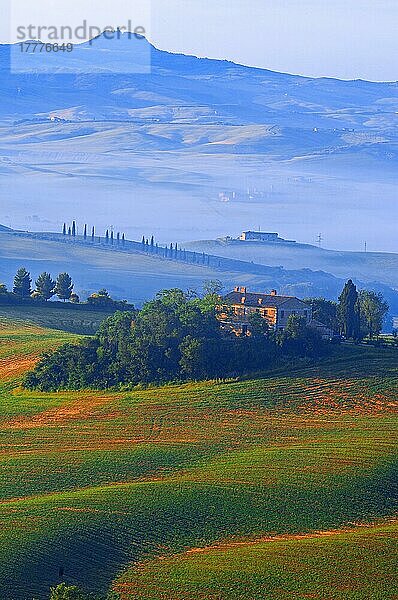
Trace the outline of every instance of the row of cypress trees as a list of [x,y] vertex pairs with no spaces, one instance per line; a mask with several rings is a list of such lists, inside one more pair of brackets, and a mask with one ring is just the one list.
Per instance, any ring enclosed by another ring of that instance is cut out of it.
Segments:
[[[116,237],[112,230],[107,229],[105,233],[104,239],[106,243],[114,244],[116,242],[117,244],[122,243],[124,246],[125,240],[125,234],[117,231]],[[71,226],[69,226],[65,223],[63,224],[63,228],[62,232],[63,236],[68,237],[76,238],[78,234],[76,221],[73,221]],[[100,243],[102,240],[101,236],[96,236],[95,226],[92,226],[91,231],[89,233],[87,224],[84,224],[83,237],[84,240],[91,239],[92,242],[98,241]]]
[[[192,251],[187,251],[180,247],[178,243],[162,246],[155,242],[154,235],[147,239],[143,234],[141,242],[142,251],[148,253],[170,259],[178,260],[195,264],[210,266],[211,261],[211,257],[205,253],[199,253]],[[93,225],[89,234],[87,224],[84,225],[83,240],[91,239],[91,241],[100,243],[104,240],[106,244],[121,246],[125,246],[127,240],[124,233],[117,232],[115,236],[113,230],[106,229],[104,239],[96,235],[95,227]],[[77,228],[76,221],[73,221],[71,227],[64,223],[63,226],[63,236],[73,238],[77,238]]]
[[154,235],[150,239],[143,236],[141,242],[142,251],[166,258],[202,265],[210,266],[211,256],[204,253],[199,253],[181,248],[177,243],[164,246],[159,246],[154,240]]

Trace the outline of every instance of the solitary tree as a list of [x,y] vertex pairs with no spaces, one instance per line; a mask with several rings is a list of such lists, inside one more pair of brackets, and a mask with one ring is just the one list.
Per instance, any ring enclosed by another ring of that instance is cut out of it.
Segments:
[[46,301],[50,299],[55,294],[54,290],[56,283],[51,277],[49,273],[44,272],[37,278],[36,282],[36,291],[38,296],[42,299]]
[[384,319],[389,309],[389,305],[385,302],[381,293],[377,293],[365,290],[361,290],[359,293],[359,301],[361,321],[361,330],[364,335],[369,335],[370,338],[379,335],[383,327]]
[[60,299],[65,301],[70,299],[73,289],[73,283],[71,278],[68,273],[62,273],[58,275],[55,288],[55,293]]
[[20,268],[17,272],[14,279],[14,284],[13,291],[18,297],[22,298],[26,298],[30,296],[31,292],[31,285],[32,279],[31,281],[30,273],[24,268]]
[[70,586],[64,583],[62,583],[54,588],[50,588],[50,600],[95,600],[98,598],[98,600],[120,600],[120,596],[117,592],[111,591],[105,596],[99,597],[88,594],[79,588],[75,586]]
[[64,582],[55,588],[50,588],[50,600],[85,600],[86,597],[83,593],[78,587],[74,586],[67,586]]
[[77,293],[72,293],[70,297],[70,302],[74,304],[79,304],[80,302],[80,298]]
[[203,290],[205,295],[215,295],[220,296],[224,287],[223,283],[220,280],[216,279],[209,279],[211,280],[206,280],[203,285]]
[[360,309],[358,299],[358,293],[355,285],[350,279],[345,285],[343,290],[339,298],[339,304],[338,311],[340,324],[343,335],[348,339],[352,339],[356,340],[360,338]]
[[252,313],[249,317],[249,321],[251,332],[253,337],[259,337],[268,335],[269,331],[269,325],[266,319],[265,319],[258,313]]

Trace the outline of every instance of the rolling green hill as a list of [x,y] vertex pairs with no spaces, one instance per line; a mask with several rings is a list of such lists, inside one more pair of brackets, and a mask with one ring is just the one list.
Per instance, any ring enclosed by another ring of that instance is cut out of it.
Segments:
[[328,531],[304,535],[276,536],[267,540],[240,542],[216,547],[192,549],[183,554],[145,562],[133,568],[119,580],[116,587],[124,600],[174,600],[178,598],[214,598],[228,600],[239,598],[247,600],[303,600],[308,598],[342,600],[396,599],[398,594],[398,582],[396,576],[396,563],[398,556],[398,524],[394,522],[390,524],[337,531]]
[[[182,565],[174,555],[191,549],[274,536],[292,536],[349,527],[393,517],[397,513],[398,433],[398,356],[396,351],[345,347],[316,367],[310,366],[252,381],[195,383],[121,392],[28,393],[20,388],[22,374],[33,365],[40,353],[72,339],[73,335],[3,321],[0,331],[0,523],[0,597],[5,600],[46,597],[49,586],[57,583],[60,566],[64,569],[63,579],[91,590],[104,590],[113,583],[125,598],[231,598],[224,582],[231,580],[236,599],[253,597],[243,590],[239,571],[254,595],[259,586],[273,591],[283,584],[300,598],[312,593],[324,599],[329,580],[324,560],[335,551],[317,538],[301,556],[298,568],[305,568],[306,560],[319,575],[313,582],[306,575],[298,592],[295,575],[284,567],[297,540],[277,542],[279,557],[267,560],[267,568],[255,563],[251,572],[246,568],[254,547],[245,545],[229,560],[228,555],[198,553],[197,562]],[[379,553],[379,581],[371,582],[374,566],[365,569],[371,590],[391,589],[390,557]],[[354,547],[346,550],[335,539],[341,556],[354,562],[359,560]],[[395,529],[386,527],[382,536],[391,547],[395,542]],[[274,546],[263,545],[256,556],[268,556]],[[142,570],[128,566],[152,559]],[[171,556],[160,566],[156,560],[158,556]],[[338,553],[330,569],[340,568]],[[212,562],[203,571],[200,560]],[[360,537],[363,529],[346,534]],[[355,569],[349,584],[355,589]],[[376,534],[375,543],[385,543]],[[328,596],[338,598],[366,596]]]

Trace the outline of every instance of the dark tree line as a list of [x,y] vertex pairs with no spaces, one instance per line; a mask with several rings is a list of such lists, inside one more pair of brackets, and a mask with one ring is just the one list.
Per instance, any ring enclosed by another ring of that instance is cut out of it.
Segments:
[[32,279],[30,273],[23,267],[18,269],[14,278],[12,292],[9,292],[5,284],[0,284],[0,297],[7,298],[12,301],[12,299],[19,300],[35,299],[36,300],[47,301],[56,296],[61,300],[66,301],[79,302],[78,296],[72,292],[74,285],[70,276],[68,273],[60,273],[54,281],[50,274],[45,272],[39,275],[35,282],[34,290],[32,287]]
[[[46,302],[56,296],[64,302],[68,301],[74,304],[80,303],[80,297],[73,291],[74,284],[70,275],[65,272],[59,274],[55,281],[49,273],[45,272],[39,275],[35,282],[34,288],[32,290],[32,279],[30,273],[22,266],[17,272],[14,278],[13,287],[11,293],[5,284],[0,284],[0,302],[11,304],[32,301]],[[97,292],[91,294],[87,299],[86,305],[102,309],[125,310],[133,306],[124,301],[113,300],[107,290],[103,288]]]

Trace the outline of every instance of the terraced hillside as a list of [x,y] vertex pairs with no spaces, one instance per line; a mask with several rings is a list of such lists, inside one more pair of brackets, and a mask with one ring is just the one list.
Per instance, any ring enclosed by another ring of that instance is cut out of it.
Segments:
[[342,348],[317,368],[306,367],[250,381],[194,383],[122,392],[27,393],[20,386],[22,373],[34,363],[39,353],[73,338],[70,334],[4,322],[0,331],[0,491],[0,596],[3,600],[46,599],[49,586],[58,582],[60,567],[65,581],[99,592],[113,585],[125,599],[158,599],[347,598],[395,598],[397,592],[393,566],[396,555],[396,523],[398,492],[398,353],[392,349]]

